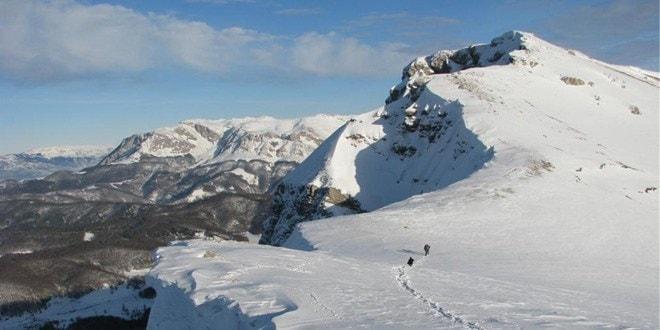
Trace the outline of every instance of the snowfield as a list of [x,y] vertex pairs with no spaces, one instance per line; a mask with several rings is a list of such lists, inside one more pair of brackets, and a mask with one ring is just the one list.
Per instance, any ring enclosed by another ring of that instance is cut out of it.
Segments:
[[[438,55],[414,60],[388,105],[358,117],[335,132],[283,182],[328,187],[357,199],[367,212],[302,222],[279,236],[282,247],[204,240],[176,242],[157,251],[158,263],[150,273],[150,283],[159,289],[148,324],[151,329],[276,328],[443,328],[503,329],[568,328],[658,329],[658,316],[658,217],[659,81],[657,73],[606,64],[576,52],[557,47],[526,33],[510,32],[464,57],[454,56],[461,66]],[[434,123],[429,118],[450,118],[455,124],[435,142],[418,138],[415,121]],[[382,148],[383,140],[415,148]],[[294,226],[293,220],[282,218],[277,226]],[[434,59],[444,60],[442,69],[432,69]],[[430,256],[423,256],[422,246],[431,244]],[[508,46],[507,53],[497,55],[500,45]],[[409,257],[416,259],[411,268],[405,264]],[[291,201],[282,207],[300,206]]]

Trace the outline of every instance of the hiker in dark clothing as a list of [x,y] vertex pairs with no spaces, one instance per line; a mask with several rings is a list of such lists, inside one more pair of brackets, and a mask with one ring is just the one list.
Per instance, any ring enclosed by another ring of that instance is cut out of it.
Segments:
[[430,250],[430,246],[429,244],[425,244],[424,246],[425,256],[427,256],[428,255]]
[[414,262],[414,259],[411,257],[410,257],[407,263],[408,265],[412,267]]

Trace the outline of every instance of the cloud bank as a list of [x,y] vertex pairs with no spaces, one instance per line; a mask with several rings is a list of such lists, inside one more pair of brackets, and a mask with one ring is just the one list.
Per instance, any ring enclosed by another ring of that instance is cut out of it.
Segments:
[[367,45],[354,38],[343,37],[334,33],[322,34],[311,32],[295,38],[277,36],[239,27],[216,29],[203,22],[183,20],[169,15],[145,14],[117,5],[87,5],[68,0],[41,2],[26,0],[4,0],[0,4],[0,76],[19,82],[39,83],[141,72],[155,68],[174,67],[218,75],[233,74],[245,71],[328,76],[367,76],[391,74],[390,69],[399,67],[412,56],[404,52],[403,47],[391,44]]

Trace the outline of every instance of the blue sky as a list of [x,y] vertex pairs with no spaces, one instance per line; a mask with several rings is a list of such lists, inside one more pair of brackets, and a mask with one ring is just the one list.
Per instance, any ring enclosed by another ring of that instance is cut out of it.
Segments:
[[170,125],[187,118],[222,118],[265,115],[280,117],[294,117],[317,113],[357,113],[367,111],[381,104],[389,88],[399,80],[401,68],[414,56],[488,41],[506,31],[514,29],[532,32],[551,42],[577,49],[605,61],[658,70],[658,1],[276,1],[254,0],[159,0],[125,1],[58,0],[53,1],[4,0],[0,2],[0,153],[17,152],[36,147],[66,144],[117,144],[124,136]]

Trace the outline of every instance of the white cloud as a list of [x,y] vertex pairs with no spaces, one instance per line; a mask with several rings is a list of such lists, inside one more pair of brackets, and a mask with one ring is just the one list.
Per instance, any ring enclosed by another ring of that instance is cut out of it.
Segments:
[[86,7],[66,2],[38,3],[27,1],[9,1],[0,2],[0,49],[0,67],[4,73],[20,78],[40,80],[47,80],[53,77],[83,75],[87,72],[103,71],[112,68],[119,70],[138,70],[150,66],[154,52],[153,45],[149,42],[150,28],[149,19],[124,8],[105,5]]
[[397,71],[412,56],[403,52],[401,46],[393,44],[367,45],[356,39],[333,34],[308,33],[293,39],[236,27],[216,29],[203,22],[183,20],[169,15],[143,14],[121,6],[107,5],[84,5],[71,0],[60,0],[41,2],[26,0],[0,0],[0,77],[20,82],[39,83],[104,76],[117,76],[173,66],[228,77],[250,71],[260,74],[310,74],[326,76],[382,75]]
[[411,55],[404,52],[401,44],[384,44],[376,46],[372,46],[361,43],[357,39],[348,37],[341,37],[334,33],[322,34],[310,32],[295,39],[292,54],[293,64],[302,71],[322,76],[337,75],[381,75],[399,71],[405,62],[411,59]]
[[144,15],[121,6],[103,5],[86,6],[70,1],[41,2],[8,0],[0,3],[0,69],[2,74],[18,80],[45,81],[83,77],[93,75],[140,71],[159,66],[174,65],[210,72],[222,72],[228,70],[232,63],[238,59],[242,50],[250,45],[271,40],[272,36],[254,31],[235,27],[217,30],[202,22],[186,21],[169,16],[152,14]]
[[251,30],[234,27],[221,30],[216,30],[204,23],[198,22],[188,22],[167,18],[157,33],[171,56],[179,63],[199,71],[208,72],[227,72],[238,62],[243,58],[243,53],[247,51],[257,43],[263,43],[273,39],[274,37]]

